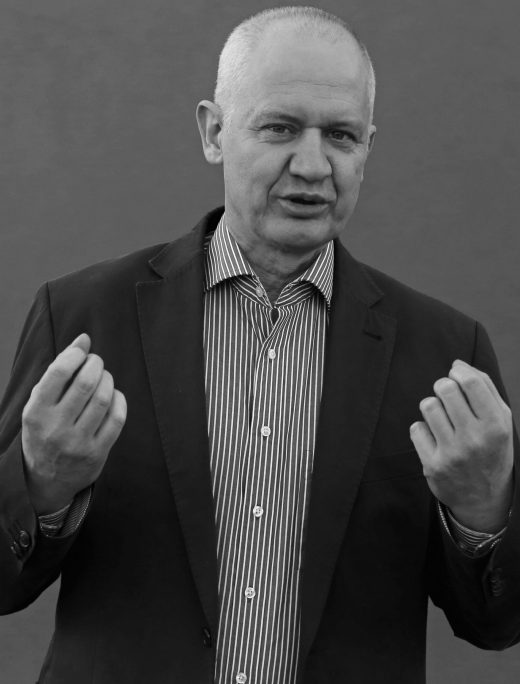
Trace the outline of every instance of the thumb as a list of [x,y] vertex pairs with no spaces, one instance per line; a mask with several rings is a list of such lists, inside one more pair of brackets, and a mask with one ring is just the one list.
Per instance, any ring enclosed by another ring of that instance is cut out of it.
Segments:
[[73,347],[77,347],[81,349],[86,354],[88,354],[91,346],[91,341],[89,335],[85,333],[83,333],[73,340],[73,342],[68,346]]

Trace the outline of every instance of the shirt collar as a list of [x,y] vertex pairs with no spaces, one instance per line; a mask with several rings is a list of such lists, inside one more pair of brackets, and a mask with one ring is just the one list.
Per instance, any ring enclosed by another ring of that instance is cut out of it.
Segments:
[[[248,275],[258,280],[256,275],[235,239],[231,234],[227,226],[224,213],[214,232],[208,235],[204,244],[205,255],[204,270],[205,281],[204,286],[206,292],[218,284],[233,277]],[[334,253],[333,242],[329,241],[310,265],[305,272],[292,281],[291,286],[305,282],[310,283],[316,287],[324,297],[329,308],[332,295],[334,263]]]

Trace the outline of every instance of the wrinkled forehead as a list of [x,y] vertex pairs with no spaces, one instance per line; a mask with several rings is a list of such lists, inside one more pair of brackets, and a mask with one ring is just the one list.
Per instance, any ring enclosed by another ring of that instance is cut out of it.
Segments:
[[308,101],[312,106],[341,107],[343,102],[369,116],[368,69],[367,63],[354,39],[346,33],[336,40],[289,31],[274,26],[260,41],[251,55],[246,78],[246,88],[247,108],[249,112],[270,103],[282,100],[288,102],[294,99],[302,103]]

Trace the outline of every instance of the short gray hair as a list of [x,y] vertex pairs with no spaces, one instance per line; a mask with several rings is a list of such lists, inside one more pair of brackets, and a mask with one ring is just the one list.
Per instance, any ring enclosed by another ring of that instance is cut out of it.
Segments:
[[353,30],[345,21],[330,13],[316,7],[288,6],[264,10],[241,22],[229,35],[220,54],[214,100],[219,105],[226,123],[231,117],[236,96],[244,81],[249,63],[249,57],[260,41],[268,27],[283,20],[291,20],[295,28],[308,32],[315,36],[330,39],[336,39],[346,34],[354,38],[368,67],[368,90],[371,122],[374,108],[376,84],[375,73],[372,61],[366,48]]

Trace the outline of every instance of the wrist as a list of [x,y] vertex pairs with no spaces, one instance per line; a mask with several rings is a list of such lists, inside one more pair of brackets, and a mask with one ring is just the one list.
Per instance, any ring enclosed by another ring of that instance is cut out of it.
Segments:
[[504,491],[492,501],[481,502],[471,505],[466,504],[448,507],[450,512],[455,520],[465,527],[475,531],[491,534],[495,534],[501,531],[507,524],[511,508],[513,493],[513,484],[511,480]]
[[28,495],[33,509],[38,516],[43,516],[55,513],[68,506],[72,503],[75,494],[67,489],[54,486],[48,483],[44,483],[37,481],[28,473],[26,473],[26,480]]
[[29,498],[34,511],[38,517],[52,515],[69,507],[74,499],[74,496],[46,496],[44,497],[32,495],[29,490]]

